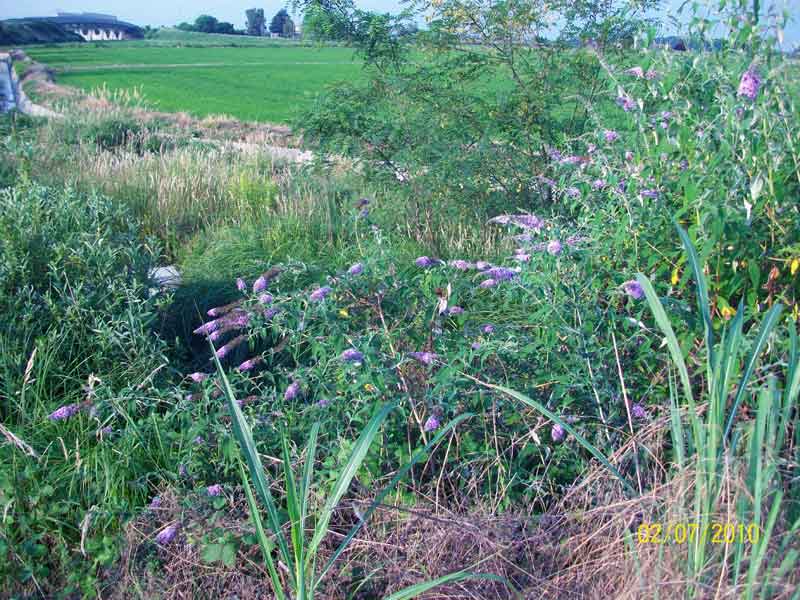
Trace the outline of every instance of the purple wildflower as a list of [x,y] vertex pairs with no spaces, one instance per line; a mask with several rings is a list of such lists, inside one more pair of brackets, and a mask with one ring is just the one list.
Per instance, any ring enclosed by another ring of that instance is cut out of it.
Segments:
[[357,364],[361,364],[364,359],[364,355],[359,351],[351,348],[344,351],[341,356],[341,360],[345,362],[349,362]]
[[368,198],[364,197],[358,200],[356,204],[356,208],[363,208],[366,206],[370,204],[370,200]]
[[194,330],[193,333],[197,335],[208,335],[215,331],[220,327],[222,323],[222,319],[215,319],[204,324]]
[[180,464],[178,470],[178,472],[180,477],[184,477],[188,476],[188,470],[185,464]]
[[475,266],[478,270],[485,270],[491,268],[491,264],[485,261],[478,261]]
[[240,277],[236,279],[236,285],[237,289],[241,292],[245,292],[247,288],[247,285],[244,279]]
[[459,315],[464,313],[464,309],[462,307],[458,306],[452,306],[447,309],[447,314],[452,315]]
[[328,286],[324,286],[315,290],[310,294],[309,299],[314,302],[318,302],[323,300],[332,292],[332,288]]
[[286,389],[284,395],[284,400],[292,400],[296,398],[300,393],[301,389],[299,382],[293,381]]
[[245,335],[240,335],[235,338],[223,346],[219,348],[216,352],[216,356],[219,358],[223,358],[227,356],[230,352],[242,343],[247,339]]
[[429,352],[412,352],[408,355],[413,358],[419,362],[427,366],[432,365],[434,361],[438,358],[437,354]]
[[640,192],[642,196],[648,198],[655,199],[659,197],[659,191],[655,189],[645,189]]
[[281,311],[277,308],[271,308],[265,311],[264,311],[263,315],[264,319],[268,321],[270,320]]
[[604,135],[605,140],[608,142],[613,142],[619,139],[619,135],[616,131],[610,130],[605,130]]
[[581,194],[580,190],[576,187],[570,187],[565,190],[566,195],[567,195],[573,198],[580,198]]
[[550,255],[555,256],[559,255],[562,251],[563,248],[561,242],[558,240],[551,240],[547,245],[547,251]]
[[368,208],[363,208],[359,213],[359,217],[362,218],[366,218],[369,216],[369,212],[370,212]]
[[493,267],[480,273],[481,276],[490,278],[491,280],[500,281],[505,281],[510,280],[517,276],[518,272],[516,270],[504,267]]
[[434,431],[439,428],[441,424],[439,419],[436,415],[431,415],[426,421],[424,425],[424,432],[430,432]]
[[478,342],[473,342],[471,345],[471,349],[475,351],[476,351],[480,350],[481,346],[482,345]]
[[565,431],[563,427],[559,424],[554,424],[551,429],[551,437],[552,441],[557,443],[563,441],[565,435]]
[[203,437],[198,435],[198,436],[195,437],[193,441],[195,445],[200,445],[204,443],[204,441]]
[[257,278],[253,285],[253,293],[259,293],[264,291],[267,287],[268,283],[266,278],[262,275]]
[[222,493],[222,488],[220,484],[213,484],[215,485],[208,486],[206,491],[209,496],[216,497],[221,495]]
[[208,374],[199,372],[195,372],[188,375],[189,378],[196,383],[200,383],[206,380],[209,376]]
[[658,78],[659,76],[658,72],[652,69],[649,69],[645,74],[645,78],[648,80],[654,80]]
[[596,179],[591,184],[593,189],[597,191],[602,189],[606,187],[606,185],[607,185],[605,181],[601,179]]
[[757,69],[752,66],[742,75],[738,89],[738,95],[754,101],[758,95],[761,82],[760,76]]
[[625,95],[623,95],[618,97],[616,101],[619,106],[622,107],[625,112],[629,112],[636,107],[636,103],[633,99]]
[[486,324],[481,327],[481,332],[487,335],[492,334],[494,331],[494,325],[490,324]]
[[495,287],[498,282],[494,279],[490,278],[483,281],[479,284],[479,287],[484,288],[488,288]]
[[531,259],[531,255],[527,253],[521,252],[519,252],[514,255],[513,259],[519,262],[523,262],[528,263]]
[[165,528],[158,533],[155,538],[157,543],[161,545],[166,545],[172,542],[176,536],[178,530],[178,526],[176,523]]
[[631,161],[634,159],[634,153],[631,151],[626,151],[624,156],[626,161],[630,162]]
[[364,270],[364,267],[362,263],[355,263],[348,269],[347,273],[352,276],[356,276],[362,274]]
[[185,395],[185,400],[188,401],[193,401],[195,398],[195,394],[190,394],[192,393]]
[[258,298],[259,303],[264,304],[268,304],[272,303],[274,299],[272,295],[268,293],[263,293],[265,294],[261,294]]
[[633,279],[625,282],[622,286],[624,291],[635,300],[638,300],[644,297],[644,291],[641,285],[637,280]]
[[330,400],[325,398],[321,398],[317,403],[317,407],[318,406],[321,408],[325,408],[329,406],[330,404]]
[[582,164],[589,161],[586,157],[573,155],[562,158],[560,162],[561,164],[572,165],[577,165]]
[[419,256],[415,261],[416,266],[423,268],[428,268],[434,265],[436,263],[427,256]]
[[464,271],[469,270],[475,268],[474,264],[464,260],[459,259],[448,262],[448,264],[456,269]]
[[633,76],[640,79],[644,78],[645,74],[643,69],[639,66],[635,66],[630,68],[625,71],[626,74]]
[[241,372],[245,372],[253,370],[263,359],[260,357],[255,357],[241,363],[237,368]]
[[589,154],[593,154],[597,149],[597,145],[593,143],[589,143],[587,146],[587,153]]
[[680,170],[683,171],[687,170],[689,166],[689,164],[687,160],[686,159],[682,159],[679,165]]
[[647,418],[647,414],[645,409],[642,405],[638,403],[634,403],[631,407],[631,414],[634,419],[642,420]]
[[617,186],[617,190],[624,193],[626,191],[627,187],[627,183],[625,179],[623,179],[618,182]]
[[99,434],[103,436],[108,436],[112,434],[114,429],[110,426],[105,426],[98,430]]
[[162,501],[161,497],[157,495],[158,496],[154,496],[148,506],[149,509],[155,509],[160,507],[162,503]]
[[72,417],[82,410],[79,404],[72,403],[74,404],[65,405],[57,409],[53,412],[48,417],[51,421],[55,421],[66,420]]

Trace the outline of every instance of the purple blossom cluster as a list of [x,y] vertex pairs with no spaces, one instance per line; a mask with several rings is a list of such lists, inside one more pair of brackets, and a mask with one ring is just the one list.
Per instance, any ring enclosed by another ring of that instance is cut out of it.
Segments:
[[309,296],[309,299],[313,302],[319,302],[323,300],[333,291],[331,287],[327,286],[322,286],[313,291]]
[[47,417],[52,421],[57,421],[66,420],[74,416],[80,412],[81,408],[80,404],[73,403],[59,407]]
[[341,361],[357,364],[361,364],[364,360],[364,355],[360,351],[351,348],[344,351],[341,356]]
[[410,357],[427,366],[431,366],[439,357],[439,355],[434,353],[425,351],[426,352],[411,352],[408,354]]

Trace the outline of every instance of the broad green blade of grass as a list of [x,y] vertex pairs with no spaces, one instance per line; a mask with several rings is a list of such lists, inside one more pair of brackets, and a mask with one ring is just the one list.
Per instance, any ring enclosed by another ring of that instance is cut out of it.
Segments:
[[478,574],[465,571],[460,571],[426,582],[407,587],[384,598],[384,600],[409,600],[418,597],[427,591],[448,583],[453,583],[469,579],[479,579],[499,581],[510,587],[509,582],[504,578],[497,575],[487,574]]
[[223,383],[223,388],[232,418],[232,428],[246,460],[250,476],[258,493],[266,507],[270,527],[276,537],[280,552],[287,566],[292,567],[292,558],[282,532],[280,519],[264,473],[264,469],[256,449],[252,434],[242,412],[236,401],[235,396],[225,373],[217,357],[213,343],[209,341],[212,351],[212,356],[218,372]]
[[682,241],[688,256],[688,261],[691,266],[696,285],[696,293],[698,306],[703,320],[704,326],[705,340],[707,352],[707,367],[708,385],[710,386],[713,380],[712,375],[712,366],[715,361],[714,334],[709,303],[707,283],[694,245],[689,238],[688,233],[676,223],[675,226]]
[[305,544],[303,528],[301,522],[302,501],[298,494],[294,473],[292,468],[287,436],[284,430],[281,435],[284,477],[286,490],[286,505],[290,523],[290,535],[292,548],[294,555],[294,566],[295,592],[298,600],[306,600],[306,585],[304,555],[304,548]]
[[575,438],[578,443],[610,471],[622,484],[626,490],[632,495],[636,495],[636,490],[625,478],[608,460],[599,450],[572,427],[569,423],[540,403],[519,392],[503,386],[488,383],[472,378],[486,387],[500,391],[520,401],[539,412],[555,423],[559,424],[566,431]]
[[735,398],[727,420],[723,437],[727,439],[734,422],[738,409],[747,387],[747,384],[753,372],[757,360],[768,338],[771,331],[778,321],[782,311],[782,304],[776,303],[768,312],[763,321],[758,335],[746,362],[746,366],[739,383]]
[[648,278],[640,273],[635,277],[642,287],[656,322],[666,339],[667,345],[674,365],[680,377],[689,410],[689,418],[691,423],[695,450],[700,452],[703,446],[701,426],[697,412],[688,371],[676,336],[661,302],[657,296]]
[[278,600],[285,600],[285,595],[273,560],[271,551],[273,546],[265,532],[256,501],[248,481],[246,472],[241,461],[239,461],[239,465],[240,475],[245,492],[252,521],[256,530],[256,535],[267,567],[274,592]]
[[316,422],[312,427],[306,449],[306,455],[301,488],[300,493],[302,497],[301,516],[301,526],[304,526],[308,512],[308,503],[313,476],[314,465],[318,435],[320,427],[320,423]]
[[342,469],[332,492],[322,509],[321,515],[315,526],[314,535],[308,547],[306,558],[307,562],[315,556],[317,548],[328,531],[328,524],[336,507],[345,493],[364,459],[371,444],[378,432],[384,420],[395,407],[395,403],[387,403],[376,413],[362,432],[354,446],[349,460]]
[[397,471],[392,479],[375,498],[360,519],[358,523],[353,526],[317,577],[317,584],[322,579],[356,534],[367,521],[376,508],[380,505],[388,493],[394,488],[413,466],[427,454],[449,432],[457,427],[460,423],[474,415],[470,413],[465,413],[452,420],[444,427],[438,431],[424,447],[416,451],[409,462]]
[[772,534],[773,529],[781,507],[783,496],[783,490],[778,490],[775,495],[770,512],[767,518],[767,522],[761,534],[758,544],[754,546],[752,550],[753,554],[749,566],[745,596],[748,598],[753,598],[753,586],[758,576],[762,563],[767,551]]

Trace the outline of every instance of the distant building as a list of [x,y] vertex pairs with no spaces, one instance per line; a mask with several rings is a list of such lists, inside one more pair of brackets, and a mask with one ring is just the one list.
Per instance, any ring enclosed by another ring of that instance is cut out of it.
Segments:
[[119,20],[116,16],[97,13],[76,13],[58,12],[56,17],[33,17],[18,19],[7,19],[6,23],[27,23],[44,22],[58,25],[67,30],[79,34],[85,41],[141,39],[144,35],[143,30],[136,25]]

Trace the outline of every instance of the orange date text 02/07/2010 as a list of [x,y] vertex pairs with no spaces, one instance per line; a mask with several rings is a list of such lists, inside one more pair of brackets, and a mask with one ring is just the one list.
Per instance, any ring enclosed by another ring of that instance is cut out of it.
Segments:
[[678,522],[674,523],[642,523],[637,529],[638,543],[668,544],[705,543],[722,544],[745,543],[753,544],[758,543],[760,534],[759,526],[754,523],[749,524],[713,522],[706,523],[690,522]]

